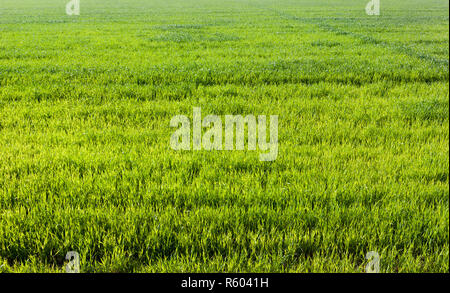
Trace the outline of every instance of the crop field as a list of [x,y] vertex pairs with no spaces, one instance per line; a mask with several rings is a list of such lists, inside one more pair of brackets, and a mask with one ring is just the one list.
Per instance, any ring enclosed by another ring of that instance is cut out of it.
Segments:
[[[79,252],[80,272],[364,272],[368,261],[365,255],[372,250],[380,255],[380,272],[449,272],[449,2],[445,0],[381,0],[381,15],[366,15],[367,0],[80,0],[80,15],[66,15],[66,0],[0,0],[0,272],[65,272],[67,251]],[[193,107],[200,107],[203,115],[278,115],[278,157],[272,161],[259,161],[259,151],[173,150],[169,142],[175,130],[169,123],[176,114],[193,118]]]

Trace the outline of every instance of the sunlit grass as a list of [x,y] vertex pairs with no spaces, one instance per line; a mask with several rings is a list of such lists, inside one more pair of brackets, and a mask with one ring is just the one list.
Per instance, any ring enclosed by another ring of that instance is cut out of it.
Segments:
[[[64,14],[66,1],[3,0],[0,6],[0,272],[63,272],[66,252],[74,250],[80,253],[82,272],[364,272],[368,250],[380,253],[382,272],[449,272],[449,32],[448,1],[384,1],[381,17],[368,17],[364,11],[365,1],[250,0],[236,1],[201,0],[109,1],[82,0],[80,17],[70,17]],[[177,114],[191,115],[193,106],[202,108],[202,114],[279,115],[279,154],[275,162],[259,162],[257,151],[220,152],[176,152],[170,149],[170,119]]]

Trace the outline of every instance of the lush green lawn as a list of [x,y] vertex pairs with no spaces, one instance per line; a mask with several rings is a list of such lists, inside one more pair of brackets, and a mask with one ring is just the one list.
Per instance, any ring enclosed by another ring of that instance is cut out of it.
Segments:
[[[366,16],[364,9],[367,1],[345,0],[144,0],[106,1],[81,0],[81,16],[66,16],[64,0],[0,0],[0,271],[64,271],[65,254],[72,249],[80,253],[82,272],[364,272],[367,251],[377,251],[381,256],[381,272],[449,272],[449,23],[448,0],[381,0],[381,16]],[[275,162],[260,162],[256,151],[175,151],[170,148],[170,119],[177,114],[192,116],[192,107],[201,107],[203,114],[279,115],[279,154]]]

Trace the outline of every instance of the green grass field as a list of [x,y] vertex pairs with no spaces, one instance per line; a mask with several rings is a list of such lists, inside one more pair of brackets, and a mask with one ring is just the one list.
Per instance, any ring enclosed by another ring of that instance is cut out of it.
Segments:
[[[449,272],[449,3],[445,0],[381,0],[381,16],[365,15],[366,0],[115,0],[105,1],[81,0],[81,15],[68,17],[65,12],[66,0],[0,0],[0,272],[64,272],[67,251],[79,252],[82,272],[364,272],[368,251],[377,251],[381,257],[381,272]],[[260,162],[256,151],[175,151],[170,148],[171,118],[180,114],[191,116],[193,107],[201,107],[203,114],[279,115],[279,153],[275,162]]]

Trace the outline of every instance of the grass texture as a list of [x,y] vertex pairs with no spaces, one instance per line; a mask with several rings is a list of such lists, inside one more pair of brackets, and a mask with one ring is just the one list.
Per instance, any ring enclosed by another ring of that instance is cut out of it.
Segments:
[[[449,23],[448,0],[381,0],[381,16],[367,16],[364,9],[367,1],[345,0],[140,0],[81,1],[81,15],[67,16],[63,0],[0,0],[0,272],[63,272],[66,252],[73,250],[80,254],[81,272],[363,272],[367,262],[364,255],[371,250],[380,253],[382,272],[449,272]],[[276,162],[260,162],[255,151],[175,151],[170,148],[170,119],[176,115],[192,115],[192,107],[201,107],[203,115],[279,115],[279,152]]]

